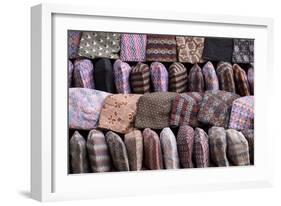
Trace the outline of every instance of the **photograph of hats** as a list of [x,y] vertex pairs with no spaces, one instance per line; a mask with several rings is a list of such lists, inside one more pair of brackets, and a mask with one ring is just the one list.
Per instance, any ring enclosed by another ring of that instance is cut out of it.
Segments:
[[67,57],[68,66],[67,71],[68,93],[68,156],[69,174],[142,171],[207,168],[221,167],[250,166],[255,165],[254,142],[254,98],[254,63],[255,39],[177,35],[109,32],[105,31],[78,31],[68,30]]

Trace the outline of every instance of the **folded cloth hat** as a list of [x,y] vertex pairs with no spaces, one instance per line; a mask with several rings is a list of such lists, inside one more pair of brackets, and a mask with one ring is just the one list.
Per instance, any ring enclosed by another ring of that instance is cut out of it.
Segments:
[[117,59],[114,63],[113,68],[114,74],[114,78],[116,89],[118,93],[122,93],[126,94],[131,93],[131,90],[129,80],[131,69],[130,65],[125,62],[123,62],[119,59]]
[[120,59],[123,61],[132,61],[141,62],[147,60],[145,59],[146,47],[146,35],[142,34],[121,34],[121,42]]
[[96,128],[99,120],[100,112],[102,108],[104,100],[110,93],[103,92],[101,91],[84,88],[70,88],[69,91],[69,127],[75,129],[83,129],[88,130]]
[[147,93],[140,97],[137,106],[135,125],[136,128],[144,128],[161,129],[169,126],[169,121],[172,104],[173,101],[177,94],[178,93],[168,92],[156,92],[154,93]]
[[239,98],[239,95],[232,93],[219,90],[215,91],[205,91],[201,104],[200,109],[198,113],[197,119],[201,122],[208,125],[222,127],[226,128],[228,126],[230,113],[231,109],[232,103],[235,99]]
[[105,136],[106,137],[106,141],[108,145],[112,160],[114,167],[119,171],[129,171],[129,163],[128,156],[127,152],[126,147],[123,141],[119,135],[111,131],[108,131]]
[[169,35],[161,35],[149,34],[148,36],[147,34],[146,54],[146,60],[149,61],[169,62],[173,62],[177,60],[177,59],[176,41],[175,36]]
[[74,61],[74,71],[73,75],[74,81],[74,86],[76,87],[80,87],[85,88],[94,89],[94,79],[93,74],[94,76],[94,70],[93,65],[91,61],[87,59],[78,59]]
[[210,158],[215,165],[220,167],[225,166],[229,166],[229,163],[226,154],[227,146],[226,133],[224,128],[222,127],[213,127],[209,129],[208,134],[209,138],[209,142]]
[[250,87],[250,91],[253,96],[254,94],[254,71],[253,67],[251,67],[248,69],[247,76],[248,82]]
[[104,102],[101,111],[99,122],[99,127],[102,128],[111,130],[120,133],[127,133],[133,130],[137,107],[137,103],[141,95],[135,94],[115,94],[107,97]]
[[251,164],[254,164],[254,129],[246,129],[241,131],[244,136],[248,142],[249,150],[250,160]]
[[163,64],[159,62],[153,62],[150,67],[151,73],[151,78],[153,86],[155,92],[164,92],[168,91],[168,72]]
[[189,73],[188,81],[189,91],[192,92],[204,92],[204,79],[202,71],[198,64],[194,64]]
[[187,89],[187,79],[188,81],[187,75],[187,71],[185,67],[182,63],[176,62],[174,62],[169,68],[169,91],[174,92],[179,92],[177,93],[185,92]]
[[217,76],[219,81],[220,87],[220,89],[226,91],[235,93],[235,86],[234,77],[233,73],[232,66],[231,64],[227,62],[222,62],[222,61],[218,63],[216,73],[217,71]]
[[186,62],[194,64],[195,63],[199,63],[205,61],[202,59],[202,55],[204,46],[204,38],[200,37],[191,37],[177,36],[176,39],[178,55],[178,60],[181,62]]
[[235,102],[234,100],[232,106],[229,124],[229,128],[235,129],[238,130],[249,129],[253,129],[254,127],[254,97],[252,96],[247,96],[236,99]]
[[72,62],[69,60],[68,63],[68,86],[69,88],[72,87],[72,80],[74,67]]
[[249,154],[249,150],[248,143],[243,134],[240,132],[233,129],[228,129],[227,131],[226,129],[227,145],[227,154],[228,158],[235,166],[239,166],[248,165],[250,164]]
[[80,41],[81,36],[82,32],[78,31],[69,31],[68,34],[68,56],[70,59],[74,59],[74,58],[78,57],[78,53]]
[[232,62],[237,63],[250,63],[254,62],[254,40],[252,39],[233,39],[233,47]]
[[177,94],[173,101],[172,106],[170,118],[170,124],[171,126],[190,125],[194,127],[198,126],[198,124],[197,115],[200,108],[201,100],[202,102],[203,93],[193,92],[189,92],[185,93]]
[[203,59],[217,61],[226,61],[230,62],[232,60],[233,44],[233,39],[229,38],[222,38],[206,37],[204,42],[204,46],[203,53],[202,55]]
[[82,35],[80,42],[79,50],[78,52],[79,56],[87,57],[88,58],[92,58],[92,59],[101,57],[115,59],[119,58],[120,44],[120,34],[115,33],[99,32],[83,32]]
[[177,135],[177,146],[180,162],[182,167],[185,168],[193,168],[192,156],[194,140],[194,132],[193,128],[187,125],[182,125],[184,126],[180,126]]
[[208,90],[219,90],[219,83],[217,75],[215,69],[213,65],[209,60],[205,65],[204,65],[202,70],[205,82],[205,89]]
[[133,93],[137,93],[142,94],[149,92],[150,92],[150,70],[148,65],[139,62],[136,66],[132,68],[130,75],[130,81]]
[[72,173],[76,174],[77,173],[85,173],[89,172],[86,146],[86,142],[84,138],[82,137],[78,131],[75,131],[73,135],[70,140],[70,148],[69,146],[71,161],[71,165]]
[[140,130],[134,130],[130,132],[126,134],[125,133],[124,141],[127,151],[128,155],[130,170],[134,171],[139,170],[141,170],[142,166],[143,156],[143,139],[142,134]]
[[200,128],[195,128],[194,137],[194,149],[193,153],[195,158],[194,158],[196,162],[196,166],[197,168],[208,167],[209,165],[209,149],[208,136],[204,130]]
[[148,128],[145,128],[143,132],[143,136],[144,156],[144,166],[148,169],[154,170],[163,169],[163,163],[161,146],[160,142],[159,137],[156,132]]
[[178,169],[179,167],[179,158],[178,154],[176,138],[172,131],[169,127],[167,127],[163,129],[160,134],[160,141],[163,154],[163,158],[165,167],[167,169]]
[[236,90],[237,93],[242,96],[249,96],[250,94],[250,89],[248,81],[246,72],[237,64],[234,64],[233,67],[234,78]]
[[115,93],[115,87],[113,79],[113,68],[111,62],[108,58],[101,58],[96,61],[94,66],[95,70],[94,71],[94,75],[95,89],[107,92],[114,93]]
[[89,132],[87,142],[87,148],[89,159],[90,165],[93,172],[107,172],[111,170],[111,161],[108,147],[104,135],[101,131],[94,129]]

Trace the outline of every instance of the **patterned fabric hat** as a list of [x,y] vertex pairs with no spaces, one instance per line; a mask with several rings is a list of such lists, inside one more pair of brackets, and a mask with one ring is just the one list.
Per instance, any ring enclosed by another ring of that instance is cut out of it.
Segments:
[[250,88],[250,91],[253,96],[254,94],[254,71],[253,67],[252,67],[248,69],[247,76]]
[[80,42],[81,34],[83,32],[75,31],[69,31],[68,34],[68,57],[71,59],[77,58],[78,56],[78,51]]
[[76,174],[77,173],[86,173],[89,171],[88,168],[88,163],[86,146],[86,142],[84,138],[82,137],[78,131],[75,131],[73,135],[70,140],[70,148],[69,146],[70,151],[71,161],[71,165],[72,173]]
[[143,139],[142,134],[140,130],[134,130],[126,134],[125,135],[124,140],[128,155],[129,161],[130,170],[132,171],[141,170],[142,166],[143,156]]
[[113,79],[113,68],[110,60],[106,58],[101,58],[96,61],[95,64],[94,69],[95,67],[94,74],[95,89],[107,92],[114,93],[115,93],[115,87]]
[[173,62],[177,61],[177,57],[176,42],[175,36],[169,35],[159,35],[149,34],[151,35],[147,35],[146,55],[146,60],[149,61],[169,62]]
[[202,56],[204,45],[204,38],[200,37],[189,37],[177,36],[176,39],[178,55],[178,58],[180,62],[186,62],[194,64],[203,62]]
[[151,78],[153,86],[155,92],[164,92],[168,91],[168,72],[163,64],[159,62],[153,62],[150,67],[151,73]]
[[179,92],[177,93],[185,92],[187,89],[187,79],[188,81],[187,75],[187,71],[185,67],[182,63],[176,62],[174,62],[169,68],[169,91],[174,92]]
[[233,50],[232,61],[235,63],[253,63],[254,61],[254,40],[252,39],[233,39]]
[[193,128],[187,125],[182,125],[184,126],[180,126],[177,135],[177,146],[180,162],[182,167],[185,168],[193,168],[192,155],[193,151],[194,137],[194,132]]
[[222,127],[213,127],[209,129],[208,133],[209,137],[209,141],[210,157],[212,161],[215,165],[220,167],[225,166],[229,166],[229,163],[226,154],[227,146],[226,133],[224,128]]
[[103,57],[104,58],[118,59],[119,58],[120,44],[120,34],[115,33],[99,32],[83,32],[82,35],[80,42],[79,50],[78,52],[79,56],[81,56],[94,59],[95,58]]
[[160,134],[160,141],[163,154],[163,158],[165,167],[167,169],[178,169],[179,167],[179,158],[178,154],[176,138],[172,131],[169,127],[167,127],[163,129]]
[[107,97],[104,102],[103,105],[100,116],[99,123],[99,127],[102,128],[111,130],[120,133],[127,133],[133,130],[137,107],[137,103],[141,95],[135,94],[115,94]]
[[107,146],[104,134],[100,131],[94,129],[89,132],[87,142],[87,148],[89,159],[90,165],[93,172],[107,172],[111,170],[111,161],[108,146]]
[[240,132],[233,129],[228,129],[227,131],[226,129],[227,145],[227,154],[228,158],[235,166],[239,166],[248,165],[250,164],[249,154],[249,150],[248,143],[243,134]]
[[232,66],[231,64],[227,62],[222,62],[222,61],[218,63],[216,73],[217,71],[217,76],[219,81],[220,87],[220,89],[226,91],[235,93],[236,90],[235,89],[234,75],[233,74]]
[[254,127],[254,97],[252,96],[247,96],[236,99],[235,101],[234,101],[232,106],[229,124],[229,128],[235,129],[238,130],[249,129],[253,129]]
[[94,70],[93,65],[91,61],[87,59],[76,59],[74,63],[74,71],[73,75],[74,79],[74,86],[76,87],[80,87],[85,88],[94,89],[94,79],[93,74],[94,76]]
[[236,64],[234,64],[233,67],[234,78],[236,90],[239,95],[244,96],[249,96],[250,94],[250,90],[248,81],[246,72],[238,65]]
[[177,94],[178,93],[168,92],[157,92],[153,93],[147,93],[140,97],[137,106],[137,108],[135,126],[137,128],[144,128],[161,129],[169,126],[169,121],[172,104],[173,101]]
[[68,63],[68,86],[69,88],[72,87],[72,80],[74,67],[72,62],[69,60]]
[[129,80],[131,69],[130,65],[125,62],[123,62],[119,59],[117,59],[114,64],[113,67],[114,74],[114,78],[116,89],[118,93],[122,93],[126,94],[131,93],[131,90]]
[[132,61],[141,62],[147,60],[145,59],[146,45],[146,39],[147,39],[146,35],[142,34],[121,34],[121,44],[120,59],[123,61]]
[[203,93],[193,92],[189,92],[185,93],[177,94],[173,101],[170,119],[170,124],[171,126],[190,125],[194,127],[198,126],[198,124],[197,115],[200,108],[201,100],[202,102]]
[[209,165],[209,149],[208,136],[203,129],[199,128],[195,128],[194,137],[194,149],[193,153],[195,158],[194,158],[196,162],[196,167],[199,168],[208,167]]
[[198,121],[202,122],[202,123],[214,126],[222,127],[226,128],[228,126],[230,113],[232,104],[232,102],[240,96],[233,93],[217,90],[219,91],[206,91],[203,97],[200,108],[197,118],[198,118]]
[[150,70],[148,65],[139,62],[136,66],[132,68],[130,75],[130,81],[133,93],[143,94],[149,92],[150,92]]
[[242,130],[242,132],[244,136],[248,142],[249,150],[250,160],[251,164],[254,164],[254,130],[252,129],[244,129],[246,130]]
[[145,128],[143,132],[143,136],[144,156],[144,166],[148,169],[154,170],[163,169],[163,165],[162,152],[159,137],[156,132],[148,128]]
[[97,126],[100,114],[104,100],[110,93],[103,92],[101,91],[83,88],[70,88],[69,91],[69,127],[75,129],[83,129],[88,130],[96,128]]
[[204,92],[204,79],[202,71],[198,64],[194,64],[189,73],[188,84],[190,93],[191,92]]
[[127,152],[125,145],[120,136],[115,133],[111,131],[108,131],[106,134],[106,141],[108,145],[112,160],[114,165],[118,172],[119,171],[129,171],[129,164]]
[[206,90],[219,90],[219,84],[218,77],[217,77],[215,69],[213,65],[209,60],[204,66],[202,70],[205,82],[205,86]]

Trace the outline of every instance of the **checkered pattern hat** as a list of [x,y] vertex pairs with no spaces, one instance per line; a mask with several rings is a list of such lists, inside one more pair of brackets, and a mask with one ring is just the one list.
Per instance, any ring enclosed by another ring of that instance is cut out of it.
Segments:
[[219,84],[215,69],[213,65],[209,60],[205,65],[204,65],[202,70],[205,82],[205,86],[206,90],[219,90]]
[[130,75],[130,81],[133,93],[142,94],[150,92],[150,70],[148,65],[139,62],[136,66],[132,68]]
[[218,63],[216,71],[217,72],[217,76],[219,81],[220,89],[226,91],[235,93],[235,85],[233,73],[232,66],[231,64],[227,62],[222,62],[222,61]]
[[122,93],[126,94],[131,93],[131,90],[129,81],[129,77],[131,70],[131,69],[130,65],[125,62],[123,62],[119,59],[117,59],[113,65],[114,79],[117,92],[118,93]]
[[74,71],[73,75],[74,81],[74,86],[76,87],[80,87],[85,88],[94,89],[94,79],[93,74],[94,76],[94,70],[93,65],[91,61],[87,59],[76,59],[74,63]]
[[250,63],[254,62],[254,40],[252,39],[233,39],[233,48],[232,61],[236,63]]
[[76,31],[69,31],[68,34],[68,57],[71,59],[77,58],[78,56],[78,52],[81,36],[82,32]]
[[194,64],[189,73],[188,82],[188,88],[190,92],[204,92],[204,79],[202,71],[198,64]]
[[153,62],[150,67],[151,77],[152,82],[153,86],[155,92],[163,92],[168,91],[168,72],[163,64],[159,62]]
[[176,62],[174,62],[169,68],[169,91],[173,92],[177,92],[179,93],[187,91],[187,79],[188,81],[187,75],[187,71],[185,67],[182,63]]
[[72,87],[72,80],[74,67],[72,62],[69,60],[68,63],[68,86],[69,88]]
[[200,128],[195,128],[194,137],[194,144],[193,153],[197,168],[209,167],[209,149],[208,136],[204,130]]
[[241,131],[245,137],[248,142],[249,150],[250,160],[251,164],[254,164],[254,129],[246,129]]
[[246,72],[237,64],[234,64],[233,67],[234,79],[235,83],[236,91],[240,96],[249,96],[250,94],[250,89],[248,81]]

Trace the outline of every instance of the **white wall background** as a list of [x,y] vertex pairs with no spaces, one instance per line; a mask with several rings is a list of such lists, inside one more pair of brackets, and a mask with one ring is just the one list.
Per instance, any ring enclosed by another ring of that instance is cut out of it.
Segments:
[[[35,205],[39,203],[29,198],[30,183],[30,6],[38,4],[46,1],[29,0],[25,1],[21,0],[9,0],[1,2],[0,13],[1,28],[0,37],[1,42],[0,55],[0,86],[1,90],[0,109],[1,132],[0,136],[0,205]],[[199,0],[195,1],[183,0],[158,1],[146,0],[135,1],[131,0],[124,1],[120,0],[102,0],[98,1],[94,0],[53,0],[48,2],[90,5],[95,6],[107,6],[117,10],[120,7],[158,10],[167,11],[167,17],[171,11],[213,14],[221,14],[251,16],[262,16],[274,18],[275,23],[274,34],[274,48],[275,68],[276,74],[274,80],[276,88],[275,103],[276,107],[272,111],[272,129],[276,130],[275,149],[275,187],[270,189],[247,189],[235,191],[220,191],[171,195],[164,195],[92,200],[84,200],[80,202],[59,202],[54,204],[67,205],[75,205],[79,204],[90,205],[146,205],[150,204],[165,205],[185,204],[192,205],[238,205],[252,205],[256,204],[265,205],[280,205],[281,183],[280,178],[281,170],[280,166],[281,148],[281,136],[278,130],[280,122],[279,117],[281,114],[280,105],[280,92],[281,73],[278,67],[281,54],[279,47],[281,47],[281,20],[280,7],[277,0],[263,0],[257,1],[237,0],[233,1],[219,0]]]

